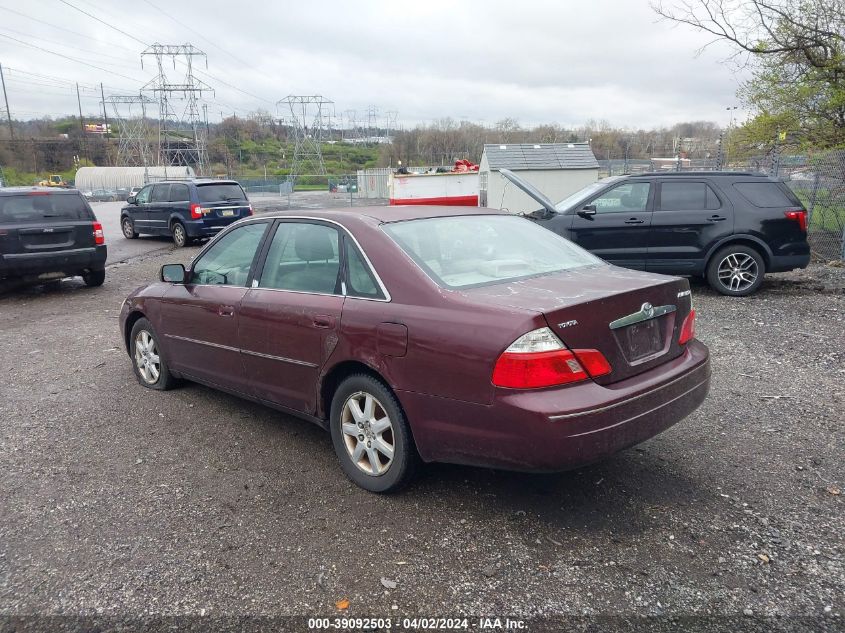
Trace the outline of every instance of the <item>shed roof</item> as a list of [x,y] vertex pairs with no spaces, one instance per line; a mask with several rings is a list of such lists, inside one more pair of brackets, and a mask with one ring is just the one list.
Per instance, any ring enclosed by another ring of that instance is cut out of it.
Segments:
[[539,144],[525,143],[523,144],[484,144],[484,153],[487,157],[488,164],[491,170],[497,170],[503,168],[514,170],[573,169],[598,169],[599,165],[588,143],[561,143]]

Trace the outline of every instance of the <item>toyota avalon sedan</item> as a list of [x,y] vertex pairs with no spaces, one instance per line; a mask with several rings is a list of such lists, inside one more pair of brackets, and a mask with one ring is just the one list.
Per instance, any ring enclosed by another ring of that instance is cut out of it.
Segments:
[[526,471],[561,471],[599,460],[654,436],[691,413],[705,399],[711,378],[707,348],[695,338],[695,317],[687,280],[615,267],[527,219],[493,210],[426,206],[363,208],[251,217],[230,225],[201,250],[188,270],[178,263],[161,267],[161,280],[133,291],[122,307],[120,325],[136,377],[145,388],[167,390],[183,379],[217,388],[312,421],[328,430],[343,470],[357,485],[374,492],[389,492],[408,482],[421,462],[439,461]]

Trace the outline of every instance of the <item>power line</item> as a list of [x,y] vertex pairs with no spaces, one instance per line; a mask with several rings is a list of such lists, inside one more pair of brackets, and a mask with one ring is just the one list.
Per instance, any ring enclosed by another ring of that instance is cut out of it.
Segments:
[[100,67],[80,59],[71,57],[36,45],[31,44],[10,36],[0,33],[0,37],[3,37],[28,47],[35,49],[72,61],[94,68],[103,72],[110,73],[128,80],[140,83],[140,80],[121,74],[115,71]]
[[109,27],[127,37],[146,46],[147,44],[133,35],[124,31],[104,20],[74,5],[66,0],[59,0],[59,1],[75,10],[80,12],[89,17]]
[[143,0],[149,5],[173,21],[189,31],[195,34],[216,48],[245,66],[249,66],[250,64],[242,60],[222,47],[212,40],[206,37],[201,33],[188,25],[180,21],[173,16],[162,9],[149,0]]
[[106,58],[118,60],[122,62],[129,61],[124,57],[119,57],[70,45],[64,43],[60,44],[54,40],[38,37],[31,34],[22,32],[4,27],[1,30],[21,36],[27,37],[33,40],[54,44],[66,48],[68,48]]

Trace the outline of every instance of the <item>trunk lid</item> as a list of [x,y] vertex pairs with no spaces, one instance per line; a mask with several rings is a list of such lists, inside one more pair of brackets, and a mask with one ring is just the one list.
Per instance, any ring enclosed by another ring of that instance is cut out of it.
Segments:
[[602,265],[585,267],[537,277],[465,290],[467,298],[489,304],[534,310],[543,313],[550,329],[571,349],[597,349],[604,355],[612,367],[611,373],[595,379],[599,384],[608,384],[631,377],[679,356],[684,349],[678,344],[679,332],[684,319],[692,308],[688,282],[684,279]]
[[34,191],[0,196],[0,254],[14,254],[57,251],[91,247],[95,245],[93,230],[94,214],[78,192],[55,192]]

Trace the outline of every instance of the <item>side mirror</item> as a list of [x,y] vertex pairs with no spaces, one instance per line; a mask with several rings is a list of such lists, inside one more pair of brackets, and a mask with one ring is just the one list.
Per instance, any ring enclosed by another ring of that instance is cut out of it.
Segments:
[[164,282],[181,284],[185,283],[186,275],[186,270],[183,264],[166,264],[161,267],[160,274],[160,279]]
[[134,196],[128,196],[127,199],[127,203],[131,205],[135,205],[136,203],[136,197]]
[[527,214],[527,217],[533,220],[545,220],[551,218],[554,214],[548,210],[544,208],[543,209],[539,209]]
[[581,210],[577,212],[578,215],[585,218],[591,218],[597,214],[597,210],[595,205],[590,204],[584,206]]

